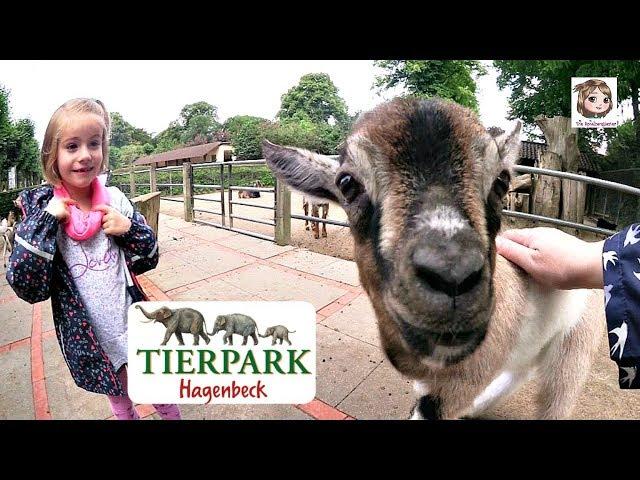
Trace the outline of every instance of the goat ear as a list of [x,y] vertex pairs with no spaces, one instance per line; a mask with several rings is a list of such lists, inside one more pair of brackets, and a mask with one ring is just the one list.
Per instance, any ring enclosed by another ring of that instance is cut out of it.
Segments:
[[510,170],[518,161],[520,157],[521,142],[520,139],[521,122],[519,120],[511,133],[504,133],[496,137],[495,140],[498,147],[499,154],[503,164],[503,168]]
[[322,199],[330,200],[339,203],[340,193],[334,182],[339,162],[329,157],[311,152],[300,148],[280,146],[264,140],[262,144],[263,154],[270,169],[282,180],[292,188],[306,194]]

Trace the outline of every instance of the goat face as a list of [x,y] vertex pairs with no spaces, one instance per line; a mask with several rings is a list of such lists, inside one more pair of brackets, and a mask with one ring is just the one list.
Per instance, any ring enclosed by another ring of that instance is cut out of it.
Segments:
[[348,216],[361,280],[376,311],[383,346],[392,363],[407,375],[418,375],[412,365],[442,366],[458,362],[473,352],[484,338],[493,309],[492,273],[495,265],[495,238],[500,226],[500,212],[509,181],[509,165],[519,154],[519,124],[512,133],[493,138],[489,135],[471,111],[452,103],[436,100],[395,99],[361,116],[347,140],[337,161],[302,149],[277,146],[265,141],[263,148],[268,165],[285,182],[304,193],[341,203]]

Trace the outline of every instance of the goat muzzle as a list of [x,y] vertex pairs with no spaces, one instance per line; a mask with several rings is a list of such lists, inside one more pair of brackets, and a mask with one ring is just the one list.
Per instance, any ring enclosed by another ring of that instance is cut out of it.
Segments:
[[474,351],[482,341],[486,334],[486,328],[479,328],[474,330],[438,332],[417,327],[401,320],[400,325],[403,338],[413,351],[425,357],[428,357],[446,364],[453,364],[463,359]]

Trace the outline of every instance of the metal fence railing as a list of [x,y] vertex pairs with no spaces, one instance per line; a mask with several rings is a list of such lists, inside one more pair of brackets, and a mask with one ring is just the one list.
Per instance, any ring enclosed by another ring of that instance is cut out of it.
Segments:
[[[170,166],[168,167],[156,168],[156,185],[161,194],[161,200],[184,203],[184,182],[182,176],[183,166]],[[182,194],[178,196],[174,195],[174,190],[180,190]],[[179,180],[179,184],[174,181],[175,177]]]
[[[541,175],[545,175],[577,181],[596,186],[602,189],[612,190],[620,194],[633,195],[637,197],[640,203],[640,189],[624,184],[577,174],[521,165],[516,165],[514,168],[515,172]],[[613,235],[615,231],[583,224],[529,213],[517,212],[505,209],[501,212],[507,216],[542,222],[564,227],[575,228],[579,230],[587,231],[604,235]],[[348,227],[349,223],[311,216],[291,214],[291,218],[302,220],[314,221],[341,226]],[[629,222],[640,220],[638,216],[640,209],[635,207],[635,218]],[[337,158],[337,156],[332,156],[332,158]]]
[[[168,194],[160,197],[164,200],[185,203],[185,219],[214,226],[283,244],[289,243],[290,238],[290,220],[295,219],[321,223],[344,227],[349,227],[348,222],[291,213],[290,192],[273,177],[274,187],[258,187],[247,185],[234,185],[232,173],[235,167],[257,167],[266,165],[266,161],[262,159],[247,161],[222,162],[147,169],[114,173],[113,175],[129,175],[129,183],[117,183],[130,196],[140,188],[155,188]],[[546,175],[584,183],[600,190],[613,191],[613,195],[632,196],[635,201],[629,202],[631,214],[629,223],[640,220],[640,188],[620,183],[567,172],[518,165],[513,168],[517,173],[526,173],[534,175]],[[503,209],[503,215],[606,235],[614,234],[614,230],[534,214]],[[233,192],[239,192],[243,190],[250,192],[268,192],[274,194],[274,205],[261,205],[233,198]],[[274,227],[274,237],[234,227],[234,220],[241,220]],[[275,213],[272,218],[256,218],[234,213],[235,205],[271,210]],[[195,212],[207,213],[221,217],[219,223],[193,217]],[[622,217],[626,208],[621,200],[617,203],[616,225]],[[218,211],[198,205],[193,205],[195,201],[221,205]],[[220,198],[212,198],[196,191],[208,190],[220,194]],[[592,210],[598,212],[598,197],[592,194],[589,201],[596,207]],[[196,183],[196,172],[202,172],[208,170],[212,172],[210,176],[198,174]],[[149,174],[148,180],[139,175]],[[174,191],[181,191],[179,196],[174,195]],[[191,177],[185,180],[187,173]]]
[[[140,168],[133,170],[126,168],[121,169],[117,169],[109,172],[109,184],[117,186],[129,199],[140,193],[147,193],[151,191],[150,172],[151,168]],[[147,182],[137,181],[141,175],[145,175],[147,178]],[[126,177],[124,182],[122,177]],[[139,189],[138,187],[143,187]]]
[[[586,176],[568,172],[563,172],[535,167],[530,167],[521,165],[517,165],[513,168],[516,172],[543,175],[572,180],[596,186],[603,189],[612,190],[616,192],[637,196],[640,200],[640,189],[628,185],[601,179]],[[606,229],[558,219],[520,212],[516,212],[504,209],[503,212],[504,215],[538,221],[564,227],[575,228],[579,230],[587,231],[604,235],[611,235],[616,233],[614,230]]]
[[[193,183],[193,200],[197,201],[216,203],[220,205],[219,211],[194,206],[193,211],[212,214],[220,217],[220,222],[212,222],[204,219],[194,218],[196,222],[206,224],[266,240],[275,241],[275,234],[271,236],[245,229],[241,229],[234,225],[234,219],[276,227],[276,204],[274,195],[274,203],[270,205],[260,205],[233,199],[235,191],[237,196],[241,191],[250,192],[266,192],[275,193],[275,189],[271,187],[255,187],[248,185],[234,185],[234,168],[243,167],[257,167],[266,165],[266,160],[258,160],[254,161],[239,161],[192,165],[194,176],[196,171],[211,170],[215,172],[211,178],[214,183]],[[240,205],[254,208],[270,210],[274,212],[272,219],[267,219],[251,217],[234,213],[234,205]],[[220,199],[207,197],[194,192],[201,189],[212,189],[220,192]],[[225,166],[227,173],[225,177]]]

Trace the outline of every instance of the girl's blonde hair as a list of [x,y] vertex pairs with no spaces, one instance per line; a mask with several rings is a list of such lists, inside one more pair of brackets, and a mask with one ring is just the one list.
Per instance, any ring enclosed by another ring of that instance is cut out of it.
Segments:
[[108,170],[108,162],[110,123],[110,119],[109,114],[104,105],[101,101],[87,98],[76,98],[66,102],[55,111],[50,120],[47,127],[44,138],[41,153],[41,162],[45,179],[52,185],[57,186],[61,184],[61,179],[57,167],[57,156],[58,148],[62,131],[68,118],[73,115],[90,113],[99,116],[102,120],[102,145],[103,161],[101,167],[101,172]]
[[599,115],[606,116],[613,107],[612,93],[609,87],[604,81],[596,79],[591,79],[573,87],[575,92],[579,92],[578,94],[577,109],[580,114],[585,117],[593,117],[597,115],[591,112],[590,112],[584,108],[584,103],[588,97],[595,89],[599,88],[602,93],[608,97],[610,101],[608,109],[600,114]]

